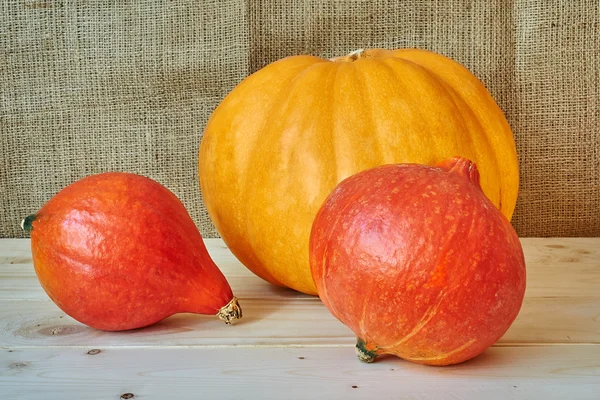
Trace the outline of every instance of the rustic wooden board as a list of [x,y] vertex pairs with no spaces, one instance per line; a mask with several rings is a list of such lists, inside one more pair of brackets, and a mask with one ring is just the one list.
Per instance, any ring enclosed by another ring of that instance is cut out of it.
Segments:
[[[207,247],[230,281],[234,292],[240,297],[245,316],[236,326],[225,326],[215,318],[185,314],[172,317],[153,327],[124,334],[100,332],[83,326],[62,313],[48,298],[41,288],[33,272],[28,240],[4,240],[0,255],[0,305],[4,311],[0,313],[0,343],[10,343],[17,346],[56,346],[100,344],[105,345],[151,346],[159,343],[163,346],[190,345],[300,345],[304,346],[351,345],[354,341],[352,333],[334,318],[316,297],[304,295],[288,289],[273,286],[254,276],[237,261],[220,240],[207,239]],[[499,343],[600,343],[600,254],[597,239],[522,239],[528,264],[528,287],[524,304],[518,318]]]
[[[547,239],[522,239],[528,270],[528,286],[523,307],[513,326],[496,345],[472,361],[454,367],[438,368],[420,366],[388,356],[371,365],[360,364],[355,358],[353,333],[334,318],[317,298],[267,284],[245,269],[218,239],[206,239],[210,254],[228,278],[244,309],[244,317],[237,325],[227,326],[214,317],[183,314],[174,316],[151,327],[130,332],[110,333],[88,328],[67,316],[51,302],[41,288],[34,274],[28,239],[0,239],[0,398],[60,398],[117,399],[124,393],[132,393],[138,398],[226,398],[286,399],[305,398],[349,399],[367,397],[421,399],[445,398],[454,399],[600,399],[600,238]],[[98,355],[87,354],[91,349],[100,349]]]
[[431,367],[412,364],[393,357],[386,357],[372,364],[362,364],[356,358],[352,348],[253,348],[103,349],[96,355],[87,354],[92,348],[61,348],[0,350],[0,388],[5,399],[20,399],[25,392],[30,398],[104,400],[119,399],[122,394],[131,393],[140,399],[217,399],[411,399],[597,399],[600,392],[600,346],[565,346],[515,347],[492,348],[471,361],[452,367]]
[[[0,301],[0,344],[9,343],[13,346],[88,346],[94,344],[104,346],[191,346],[214,345],[230,346],[245,345],[307,346],[352,345],[355,339],[351,331],[333,317],[318,299],[304,300],[241,299],[244,311],[244,318],[234,325],[225,325],[215,317],[186,314],[178,314],[148,328],[122,333],[101,332],[87,327],[68,317],[51,302],[31,301]],[[600,343],[600,298],[526,298],[523,308],[517,319],[499,343],[503,344],[550,343]]]
[[[591,238],[548,239],[528,238],[522,240],[527,266],[527,296],[557,297],[562,296],[575,297],[600,296],[600,240]],[[33,269],[29,241],[21,239],[2,239],[0,250],[0,299],[31,299],[48,300],[46,294],[41,290]],[[220,239],[205,239],[207,249],[229,281],[237,296],[243,298],[313,298],[292,290],[271,285],[258,278],[239,263]]]

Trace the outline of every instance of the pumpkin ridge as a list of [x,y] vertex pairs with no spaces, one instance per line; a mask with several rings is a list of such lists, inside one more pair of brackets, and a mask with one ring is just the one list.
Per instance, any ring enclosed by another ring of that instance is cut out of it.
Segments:
[[[453,86],[452,86],[441,76],[431,69],[421,65],[419,66],[438,79],[443,89],[450,96],[448,97],[456,106],[458,110],[462,109],[457,105],[460,103],[472,117],[472,121],[475,122],[480,132],[485,132],[483,124],[479,117],[470,104],[463,99]],[[494,161],[493,163],[495,176],[499,176],[502,180],[499,165],[498,156],[488,135],[484,133],[483,138],[489,152],[485,156],[489,157],[491,155]],[[481,153],[479,147],[474,145],[472,133],[466,130],[468,132],[469,142],[474,153],[475,154]],[[502,203],[501,194],[502,185],[498,185],[499,189],[497,202],[499,210],[504,211],[501,207]],[[465,121],[465,126],[467,126],[463,113],[458,113],[463,121]]]
[[[334,120],[333,115],[335,111],[334,105],[335,101],[336,85],[338,81],[340,68],[344,67],[340,64],[334,65],[332,61],[332,67],[327,80],[331,82],[330,89],[332,100],[330,103],[329,113],[330,117],[330,124],[331,128],[329,129],[332,146],[332,151],[329,153],[333,161],[333,165],[335,165],[335,181],[330,189],[330,191],[334,189],[337,184],[340,180],[339,172],[340,168],[339,167],[338,154],[335,137]],[[309,275],[308,276],[312,282],[315,289],[316,294],[319,295],[318,291],[309,267],[308,271]],[[328,193],[326,193],[320,203],[316,210],[313,214],[316,215],[320,206],[325,199]],[[310,228],[309,230],[309,238],[310,236]],[[291,93],[290,89],[289,93]]]
[[[486,174],[486,181],[489,176],[501,176],[499,167],[498,156],[489,138],[488,134],[481,135],[487,150],[486,154],[482,154],[480,148],[473,140],[473,135],[471,130],[467,128],[468,124],[463,112],[468,112],[471,121],[476,127],[479,132],[486,132],[481,120],[470,104],[462,98],[459,92],[440,75],[425,65],[398,56],[396,57],[391,57],[385,60],[401,61],[410,64],[426,73],[432,77],[443,91],[447,94],[446,98],[454,105],[457,111],[455,115],[459,117],[464,127],[465,136],[468,140],[469,146],[473,154],[476,154],[478,159],[488,159],[490,156],[494,158],[492,164],[494,169],[493,174]],[[493,201],[501,211],[506,212],[501,207],[502,202],[501,195],[501,189],[502,185],[498,185],[499,189],[497,194],[498,198]],[[458,155],[463,157],[463,154]],[[446,156],[453,156],[449,154]]]
[[[222,210],[215,203],[219,198],[214,194],[224,189],[222,183],[212,188],[209,183],[222,157],[211,150],[214,146],[218,147],[230,142],[234,143],[238,141],[237,137],[243,133],[239,126],[235,130],[223,131],[220,124],[231,119],[231,103],[235,103],[234,96],[231,91],[213,113],[206,126],[199,152],[199,160],[198,169],[200,186],[204,187],[203,194],[207,209],[216,227],[227,246],[244,265],[257,275],[275,285],[284,286],[281,282],[275,280],[257,257],[256,252],[247,238],[248,225],[247,214],[248,208],[247,197],[248,182],[247,173],[235,175],[234,188],[235,199],[238,203],[237,207],[227,210],[233,216],[221,215]],[[289,61],[302,63],[298,66],[287,67],[282,70],[287,74],[282,81],[282,87],[286,88],[288,84],[309,67],[325,61],[317,57],[307,56],[294,56],[273,63],[243,80],[238,86],[244,90],[244,98],[237,101],[241,104],[251,102],[252,92],[246,88],[253,86],[257,80],[263,85],[268,84],[268,77],[273,66],[279,69]],[[241,159],[237,157],[234,161],[238,164],[228,166],[244,171],[249,171],[253,159],[251,155]],[[271,112],[288,93],[278,88],[274,93],[275,100],[267,110]],[[269,122],[269,113],[252,114],[252,117],[261,116],[261,120],[257,122],[258,129],[261,133]],[[262,141],[260,135],[251,135],[256,138],[250,141],[250,149],[243,153],[254,154],[256,148],[260,146]],[[237,234],[230,232],[232,223],[241,226]],[[212,147],[208,146],[207,136],[210,140]],[[212,128],[211,121],[215,124],[216,128]]]
[[[508,205],[509,208],[512,203],[512,207],[501,211],[506,217],[510,221],[515,209],[518,193],[519,180],[518,157],[516,150],[514,134],[502,110],[483,82],[472,73],[462,64],[448,57],[427,50],[417,49],[399,49],[393,51],[395,57],[401,58],[402,60],[409,61],[431,71],[442,81],[454,89],[459,96],[473,112],[476,120],[481,124],[482,121],[472,107],[459,90],[453,88],[457,87],[444,79],[440,73],[435,72],[431,66],[426,62],[419,58],[419,53],[424,54],[428,57],[440,63],[444,63],[457,70],[471,81],[477,88],[480,95],[497,118],[497,122],[501,127],[495,131],[499,139],[498,143],[492,144],[490,136],[486,135],[486,140],[490,142],[490,146],[494,151],[494,155],[497,161],[501,155],[509,159],[502,165],[517,165],[516,169],[503,174],[499,174],[499,193],[500,199],[499,204]],[[517,187],[514,194],[509,190],[512,186]],[[502,170],[501,164],[495,163],[498,170]],[[509,153],[503,151],[506,147],[510,148]],[[502,153],[496,153],[497,149],[501,149]],[[503,193],[506,197],[506,201],[502,197]],[[416,56],[418,60],[412,60]],[[405,55],[409,57],[405,59]]]
[[[374,114],[371,107],[371,102],[367,100],[365,103],[366,105],[363,109],[363,114],[368,122],[364,125],[371,127],[371,132],[375,142],[377,145],[377,149],[379,153],[378,159],[383,159],[384,154],[379,125],[374,117]],[[351,64],[355,69],[356,72],[355,77],[362,83],[358,86],[362,88],[362,98],[370,99],[373,97],[370,92],[370,87],[366,83],[368,79],[366,76],[366,72],[357,67],[356,62]],[[382,65],[379,62],[369,62],[373,66]],[[361,171],[355,171],[356,173]]]
[[333,116],[337,111],[335,107],[336,94],[337,92],[336,87],[338,80],[340,68],[344,67],[340,65],[336,65],[334,69],[334,73],[331,93],[331,104],[330,115],[332,116],[330,119],[330,141],[332,144],[332,149],[331,156],[333,161],[333,165],[335,165],[335,181],[334,186],[341,180],[339,173],[340,170],[338,152],[336,144],[338,142],[336,139],[335,119]]
[[[274,284],[282,286],[284,285],[272,275],[267,269],[263,268],[263,263],[258,257],[255,249],[255,245],[252,241],[250,235],[246,235],[246,240],[249,246],[254,259],[258,260],[258,265],[252,265],[252,271],[262,278]],[[276,108],[281,107],[284,102],[279,101],[285,97],[289,92],[284,89],[289,87],[296,80],[298,75],[296,74],[288,81],[282,87],[277,96],[278,101],[274,101],[270,108],[266,112],[261,115],[260,131],[264,131],[270,116]],[[250,204],[250,198],[253,196],[251,190],[253,186],[248,179],[242,179],[238,193],[241,193],[240,199],[240,203],[245,205]],[[248,212],[244,212],[243,224],[244,227],[243,232],[247,233],[251,224]],[[253,155],[257,153],[257,149],[261,144],[261,140],[257,139],[252,142],[252,147],[248,154]],[[245,167],[253,164],[253,159],[256,157],[250,156],[247,160]],[[300,74],[306,70],[304,68]]]
[[[383,60],[383,62],[391,71],[396,80],[401,82],[402,78],[395,69],[391,67],[388,63],[398,63],[426,75],[430,82],[429,84],[437,89],[439,89],[441,85],[440,78],[429,70],[421,65],[412,61],[398,57],[390,57]],[[460,109],[452,98],[446,100],[450,100],[455,109],[454,115],[459,114],[461,123],[462,123],[461,130],[468,131],[466,128],[467,126],[464,116],[460,113]],[[435,144],[435,146],[438,146],[439,137],[433,137]],[[437,159],[433,161],[436,163],[441,161]],[[472,148],[472,141],[470,141],[471,146]],[[469,135],[468,139],[472,139]]]
[[[334,123],[335,119],[331,116],[330,121],[330,130],[329,128],[330,136],[331,150],[328,154],[330,159],[335,167],[335,180],[330,190],[333,190],[339,179],[338,173],[339,175],[338,153],[335,138],[335,130]],[[335,107],[335,103],[336,85],[339,74],[339,68],[342,64],[339,64],[332,68],[333,74],[331,89],[331,93],[332,99],[330,109],[330,114],[332,115],[336,112]],[[309,267],[309,274],[316,288],[317,284]],[[326,200],[327,193],[323,199],[319,202],[321,203]],[[336,63],[336,60],[330,59],[330,63]],[[316,211],[315,215],[319,212],[320,204]],[[317,288],[317,295],[321,295],[320,294]],[[320,278],[324,281],[324,275]],[[322,289],[326,290],[324,285]],[[310,230],[309,232],[309,238],[310,236]]]
[[[303,77],[314,68],[320,66],[328,61],[322,60],[324,62],[316,62],[303,69],[281,87],[277,97],[279,100],[274,102],[271,108],[264,112],[262,117],[263,121],[262,126],[267,126],[270,118],[272,119],[274,115],[284,115],[284,111],[290,107],[290,95],[299,89]],[[248,235],[247,241],[253,254],[255,259],[259,261],[260,265],[254,267],[253,271],[256,271],[256,274],[273,283],[282,286],[287,286],[266,268],[264,267],[265,263],[259,256],[256,247],[257,240],[261,242],[262,238],[257,238],[253,240],[254,235]],[[254,192],[259,189],[262,185],[251,185],[253,179],[244,179],[240,191],[245,194],[241,198],[241,204],[253,204],[251,200]],[[263,140],[258,140],[254,141],[254,147],[250,152],[251,156],[248,161],[248,165],[252,165],[257,158],[261,158],[262,153],[258,149],[263,143],[268,141],[263,136]],[[243,220],[245,228],[244,231],[248,232],[252,222],[249,218],[250,213],[246,212]],[[266,135],[277,137],[279,131],[271,126],[269,129],[263,130]],[[285,122],[281,122],[281,126]]]
[[[457,100],[465,107],[472,117],[472,121],[476,123],[481,132],[485,132],[482,122],[471,106],[465,101],[462,98],[455,89],[451,86],[441,77],[439,77],[442,86],[447,93],[449,93],[449,97],[453,103],[457,104]],[[489,152],[484,156],[489,157],[493,157],[493,163],[491,163],[494,167],[494,174],[490,175],[499,176],[502,180],[499,165],[498,156],[488,135],[484,133],[483,138]],[[501,208],[502,202],[501,196],[502,190],[501,192],[502,185],[498,185],[498,197],[494,202],[502,212],[506,212]],[[479,147],[474,145],[472,136],[469,131],[470,143],[475,154],[481,153]],[[460,117],[464,120],[462,112]],[[485,177],[488,179],[489,175]]]

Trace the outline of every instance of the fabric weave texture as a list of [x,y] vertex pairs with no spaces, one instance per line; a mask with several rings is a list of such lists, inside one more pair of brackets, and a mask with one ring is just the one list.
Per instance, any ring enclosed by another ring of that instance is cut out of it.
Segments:
[[361,48],[422,48],[435,51],[461,62],[482,80],[506,115],[514,132],[520,161],[521,190],[512,223],[520,236],[600,236],[600,6],[597,0],[555,1],[529,0],[493,1],[291,0],[115,1],[99,0],[0,0],[0,237],[25,237],[18,224],[23,217],[35,212],[63,187],[87,175],[107,171],[126,171],[145,175],[167,186],[183,201],[205,238],[218,236],[204,207],[197,178],[197,155],[203,129],[213,109],[243,78],[271,62],[288,55],[309,54],[330,58]]

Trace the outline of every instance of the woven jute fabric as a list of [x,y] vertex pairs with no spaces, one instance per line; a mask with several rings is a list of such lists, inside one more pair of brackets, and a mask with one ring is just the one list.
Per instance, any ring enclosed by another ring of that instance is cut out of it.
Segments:
[[361,48],[392,48],[417,47],[439,52],[462,63],[484,82],[506,115],[515,135],[520,160],[521,187],[513,224],[520,236],[600,236],[600,13],[598,0],[562,1],[494,1],[290,0],[117,1],[83,0],[0,0],[0,237],[22,237],[18,222],[25,216],[36,211],[61,188],[85,176],[104,171],[128,171],[151,177],[171,189],[184,203],[205,237],[218,236],[203,206],[197,178],[197,153],[203,128],[214,107],[244,77],[276,59],[295,54],[311,54],[330,58]]

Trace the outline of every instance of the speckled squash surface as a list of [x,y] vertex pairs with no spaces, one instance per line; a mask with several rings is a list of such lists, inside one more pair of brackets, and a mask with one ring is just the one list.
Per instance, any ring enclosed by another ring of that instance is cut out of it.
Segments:
[[183,205],[173,193],[155,181],[138,175],[126,173],[104,173],[84,178],[64,188],[44,205],[38,212],[24,220],[23,228],[30,231],[33,262],[38,279],[49,297],[66,313],[80,322],[99,329],[112,331],[139,328],[152,324],[175,313],[184,312],[219,315],[226,323],[241,316],[241,311],[226,279],[210,257],[199,232]]
[[469,160],[454,158],[443,162],[437,167],[410,164],[382,166],[362,172],[343,181],[328,198],[315,219],[310,240],[310,260],[312,274],[322,300],[332,314],[354,331],[358,338],[357,351],[362,361],[372,361],[380,354],[392,354],[417,363],[436,365],[456,364],[476,356],[493,344],[506,332],[518,314],[524,297],[526,273],[524,257],[519,239],[509,222],[480,190],[478,168]]

